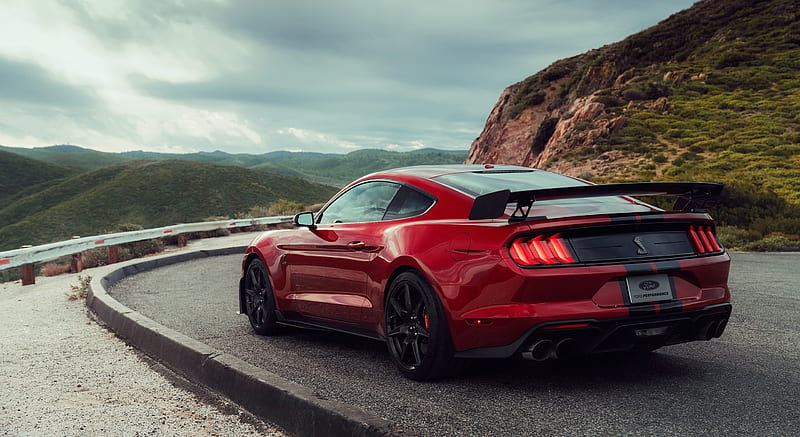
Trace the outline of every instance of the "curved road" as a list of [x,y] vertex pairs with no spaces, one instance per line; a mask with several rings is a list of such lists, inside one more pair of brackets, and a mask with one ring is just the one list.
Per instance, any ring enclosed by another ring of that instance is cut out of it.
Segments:
[[722,339],[667,347],[647,356],[608,355],[566,362],[537,363],[520,360],[478,361],[460,377],[432,383],[417,383],[402,378],[394,369],[383,343],[334,333],[288,329],[275,338],[254,336],[245,316],[237,315],[237,288],[241,258],[237,255],[201,259],[164,267],[125,279],[109,291],[117,300],[164,325],[314,390],[319,396],[351,404],[395,422],[408,434],[439,436],[484,435],[797,435],[800,419],[800,254],[768,254],[734,253],[731,279],[734,313]]

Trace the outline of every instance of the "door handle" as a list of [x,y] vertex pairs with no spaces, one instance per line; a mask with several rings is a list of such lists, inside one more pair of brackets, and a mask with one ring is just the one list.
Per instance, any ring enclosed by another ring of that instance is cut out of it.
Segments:
[[355,250],[358,250],[363,249],[366,247],[366,243],[362,241],[354,241],[347,244],[348,248]]

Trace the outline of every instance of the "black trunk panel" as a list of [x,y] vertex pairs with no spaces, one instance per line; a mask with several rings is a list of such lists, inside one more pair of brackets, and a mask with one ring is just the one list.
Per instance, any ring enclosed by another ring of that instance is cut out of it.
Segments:
[[696,253],[685,231],[652,231],[650,232],[633,232],[586,236],[578,236],[570,238],[571,244],[580,262],[590,262],[657,257],[687,256]]

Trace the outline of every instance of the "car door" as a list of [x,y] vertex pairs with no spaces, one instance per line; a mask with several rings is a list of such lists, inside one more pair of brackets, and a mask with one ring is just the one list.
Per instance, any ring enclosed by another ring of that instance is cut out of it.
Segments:
[[338,322],[357,323],[362,322],[365,314],[373,305],[366,294],[370,265],[376,258],[383,248],[382,230],[385,225],[382,221],[385,214],[401,185],[393,182],[383,181],[370,181],[353,187],[339,196],[317,215],[315,226],[302,233],[297,241],[283,246],[286,267],[290,289],[286,299],[290,309],[304,316]]

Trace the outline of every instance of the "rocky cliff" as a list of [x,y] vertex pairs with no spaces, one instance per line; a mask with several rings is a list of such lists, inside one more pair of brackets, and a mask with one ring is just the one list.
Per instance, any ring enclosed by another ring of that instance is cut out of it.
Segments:
[[[569,59],[559,60],[540,72],[506,88],[492,110],[481,134],[471,145],[467,163],[501,163],[543,168],[596,180],[651,179],[668,175],[674,161],[684,156],[692,145],[724,136],[725,130],[703,137],[687,138],[685,134],[669,135],[669,123],[687,115],[685,104],[697,94],[723,92],[735,94],[748,86],[737,88],[732,69],[767,65],[776,62],[774,58],[761,58],[779,43],[783,44],[783,55],[800,47],[799,5],[793,0],[704,0],[648,29],[623,40]],[[719,146],[692,151],[699,160],[716,158],[723,149]],[[800,64],[787,67],[786,72],[797,74]],[[723,89],[717,86],[727,81],[734,84]],[[766,87],[780,86],[769,78]],[[779,36],[774,29],[783,29]]]

